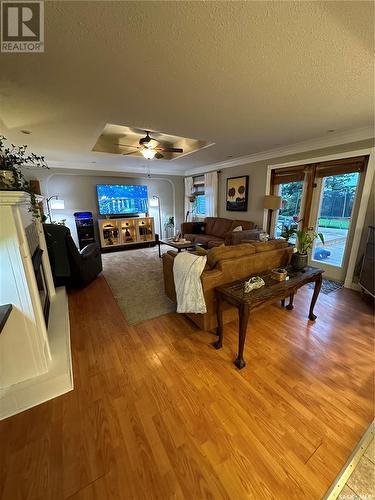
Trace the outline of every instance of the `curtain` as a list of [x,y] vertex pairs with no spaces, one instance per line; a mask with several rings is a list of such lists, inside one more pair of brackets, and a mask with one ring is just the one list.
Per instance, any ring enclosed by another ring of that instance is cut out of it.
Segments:
[[184,181],[185,185],[185,193],[184,191],[185,197],[184,202],[185,212],[185,218],[188,211],[190,212],[189,216],[187,220],[191,220],[191,204],[188,197],[191,196],[193,189],[193,177],[185,177]]
[[205,212],[206,217],[217,217],[218,183],[218,175],[216,171],[214,172],[210,172],[205,174]]

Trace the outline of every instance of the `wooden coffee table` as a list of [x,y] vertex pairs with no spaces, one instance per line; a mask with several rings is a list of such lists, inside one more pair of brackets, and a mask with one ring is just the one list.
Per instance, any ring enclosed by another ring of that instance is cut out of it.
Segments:
[[158,241],[159,253],[159,257],[161,257],[161,249],[160,247],[161,243],[162,243],[171,247],[175,249],[177,249],[178,253],[182,251],[180,250],[194,248],[197,246],[202,246],[202,244],[201,243],[191,242],[191,241],[183,243],[179,243],[175,242],[172,240],[165,239],[161,239],[159,240]]
[[315,282],[314,290],[310,306],[308,318],[312,321],[316,321],[316,317],[313,311],[320,291],[323,271],[324,270],[312,267],[307,267],[304,272],[296,271],[287,266],[289,280],[280,282],[272,278],[270,271],[258,274],[265,282],[265,286],[247,293],[244,292],[244,280],[234,282],[219,287],[215,289],[217,300],[217,320],[218,324],[217,331],[219,338],[213,345],[216,349],[222,348],[223,336],[223,304],[226,302],[238,308],[239,314],[239,340],[238,355],[234,363],[239,369],[243,368],[246,364],[243,357],[244,348],[250,311],[262,308],[276,301],[280,300],[283,307],[285,306],[285,299],[289,296],[289,304],[285,307],[289,310],[293,310],[293,303],[294,295],[299,288],[308,283]]

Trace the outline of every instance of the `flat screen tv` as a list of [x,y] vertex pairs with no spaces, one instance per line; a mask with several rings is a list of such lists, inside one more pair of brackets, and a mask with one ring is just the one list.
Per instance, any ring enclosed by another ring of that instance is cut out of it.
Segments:
[[147,186],[137,185],[121,185],[117,184],[113,185],[105,185],[100,184],[96,186],[97,188],[97,194],[98,198],[99,214],[104,215],[129,215],[149,212],[148,211],[148,199]]

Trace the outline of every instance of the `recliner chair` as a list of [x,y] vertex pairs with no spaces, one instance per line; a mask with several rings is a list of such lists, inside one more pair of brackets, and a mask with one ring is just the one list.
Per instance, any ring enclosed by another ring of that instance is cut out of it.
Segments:
[[102,263],[100,247],[98,243],[91,243],[79,251],[76,246],[71,236],[70,230],[65,226],[54,224],[43,224],[44,232],[54,281],[56,286],[68,285],[74,287],[85,286],[95,279],[102,270]]

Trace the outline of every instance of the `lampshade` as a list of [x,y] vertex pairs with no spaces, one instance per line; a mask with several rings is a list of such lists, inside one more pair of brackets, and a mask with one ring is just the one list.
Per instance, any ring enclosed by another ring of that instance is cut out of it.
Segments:
[[54,210],[59,209],[63,210],[65,207],[64,200],[60,199],[51,199],[50,202],[50,208]]
[[265,197],[264,195],[264,200],[263,205],[265,209],[269,209],[274,210],[280,209],[282,205],[282,199],[280,196],[270,195],[266,195]]
[[141,152],[145,159],[153,159],[155,156],[157,151],[154,149],[149,148],[145,147],[147,148],[141,149]]
[[149,200],[149,206],[152,207],[158,207],[159,203],[159,201],[158,197],[153,196],[153,198]]

